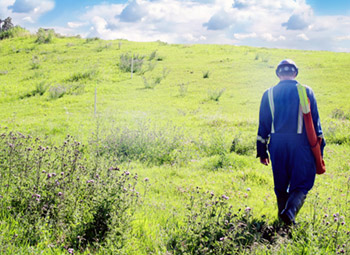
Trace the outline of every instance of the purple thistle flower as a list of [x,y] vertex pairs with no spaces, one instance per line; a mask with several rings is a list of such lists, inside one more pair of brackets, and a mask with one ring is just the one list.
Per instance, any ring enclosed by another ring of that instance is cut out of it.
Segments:
[[68,251],[69,254],[74,254],[74,249],[73,248],[69,248]]
[[56,176],[56,173],[52,173],[52,176]]
[[228,196],[224,195],[222,195],[222,198],[226,200],[230,199],[229,198]]
[[42,173],[46,173],[46,171],[44,170],[42,170]]
[[340,224],[345,225],[345,221],[344,221]]
[[40,199],[38,198],[35,199],[37,200],[35,201],[40,202]]
[[150,181],[148,180],[150,179],[146,177],[144,180],[146,182]]
[[64,172],[61,172],[61,176],[65,175],[64,174]]
[[334,219],[334,222],[338,222],[338,218],[336,216]]
[[126,176],[130,175],[130,173],[131,172],[127,171],[125,173]]
[[48,172],[47,177],[49,180],[52,176],[52,174],[50,173],[49,174]]
[[328,216],[328,214],[326,214],[325,213],[324,218],[327,218]]
[[250,207],[246,207],[245,210],[245,212],[250,212],[251,210],[251,208]]
[[62,196],[62,192],[58,192],[58,196]]
[[251,192],[251,188],[250,188],[245,189],[249,192],[250,190]]

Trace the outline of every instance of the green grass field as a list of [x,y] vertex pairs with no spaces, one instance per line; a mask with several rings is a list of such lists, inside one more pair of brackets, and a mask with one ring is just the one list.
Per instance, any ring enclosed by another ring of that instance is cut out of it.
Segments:
[[[63,37],[54,37],[51,43],[37,43],[35,35],[1,40],[0,45],[0,117],[1,133],[17,132],[39,138],[50,147],[61,145],[68,134],[85,145],[81,152],[87,161],[88,175],[110,176],[103,169],[113,164],[133,175],[137,173],[139,181],[137,185],[141,198],[134,207],[128,205],[125,215],[129,215],[125,229],[119,233],[124,241],[115,239],[110,220],[103,240],[92,240],[83,245],[68,237],[77,233],[79,222],[54,224],[45,216],[38,214],[39,219],[29,218],[36,223],[33,231],[39,235],[29,235],[21,224],[26,208],[23,204],[20,212],[12,211],[17,185],[24,185],[23,190],[30,190],[31,184],[20,179],[25,162],[8,147],[12,139],[4,136],[2,146],[1,173],[0,254],[68,254],[68,249],[74,245],[74,254],[252,254],[320,254],[349,253],[350,171],[350,82],[348,76],[350,53],[343,53],[240,47],[228,45],[172,45],[161,42],[141,43],[119,40],[109,41]],[[266,89],[278,83],[274,67],[284,58],[292,58],[299,66],[298,81],[313,88],[317,99],[321,121],[327,143],[325,150],[326,174],[316,178],[315,185],[297,219],[300,225],[286,233],[278,227],[271,167],[262,166],[255,157],[255,147],[260,99]],[[224,225],[219,224],[219,213],[212,217],[205,205],[214,201],[202,194],[211,191],[219,202],[217,210],[237,212],[237,223],[246,226],[236,228],[229,240],[222,239]],[[142,57],[142,68],[133,73],[122,70],[122,56]],[[89,223],[91,219],[73,212],[61,215],[59,207],[57,219],[72,215]],[[33,160],[31,171],[39,173],[37,161]],[[59,165],[45,163],[47,168],[54,168],[61,169]],[[108,191],[97,194],[103,200]],[[72,198],[77,190],[68,188]],[[53,150],[48,163],[58,152]],[[82,211],[90,212],[87,204]],[[120,217],[113,214],[112,220]]]

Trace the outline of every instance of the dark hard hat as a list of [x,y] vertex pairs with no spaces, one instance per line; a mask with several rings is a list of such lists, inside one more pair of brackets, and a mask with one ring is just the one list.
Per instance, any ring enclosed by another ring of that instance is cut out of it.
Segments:
[[289,59],[283,59],[278,65],[276,69],[276,74],[278,77],[280,73],[281,74],[288,72],[295,72],[297,77],[298,73],[298,68],[293,60]]

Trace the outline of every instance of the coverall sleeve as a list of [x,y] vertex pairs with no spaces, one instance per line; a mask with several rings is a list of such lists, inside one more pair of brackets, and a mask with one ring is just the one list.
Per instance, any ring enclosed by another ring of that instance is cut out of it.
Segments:
[[310,100],[310,104],[311,112],[313,120],[315,130],[317,137],[321,137],[322,139],[321,146],[320,144],[321,154],[323,157],[324,146],[325,148],[326,143],[324,138],[322,129],[319,115],[317,106],[317,102],[314,94],[312,89],[310,87],[308,90],[308,97]]
[[265,91],[262,98],[260,106],[259,117],[259,125],[257,139],[257,157],[264,158],[268,158],[267,147],[268,142],[271,131],[271,127],[272,119],[270,107],[269,105],[267,91]]

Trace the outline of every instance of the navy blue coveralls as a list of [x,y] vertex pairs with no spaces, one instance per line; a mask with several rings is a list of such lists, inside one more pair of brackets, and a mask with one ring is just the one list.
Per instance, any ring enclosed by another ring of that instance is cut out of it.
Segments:
[[[257,142],[257,157],[268,158],[267,150],[269,151],[272,165],[275,189],[277,200],[282,197],[288,200],[288,195],[295,191],[302,192],[305,196],[314,185],[316,170],[315,162],[307,137],[303,120],[303,116],[300,107],[297,86],[298,82],[294,80],[285,80],[280,82],[275,86],[269,89],[264,93],[261,101]],[[313,92],[311,88],[306,86],[307,94],[310,101],[311,112],[317,137],[323,137],[316,100]],[[321,145],[322,156],[325,144],[324,139]]]

